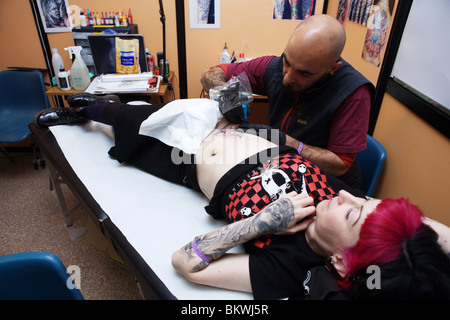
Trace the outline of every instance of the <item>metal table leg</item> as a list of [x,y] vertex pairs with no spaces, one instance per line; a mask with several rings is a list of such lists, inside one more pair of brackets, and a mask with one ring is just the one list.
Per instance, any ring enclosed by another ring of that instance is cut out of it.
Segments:
[[58,173],[50,161],[47,161],[47,168],[49,169],[50,177],[50,190],[55,189],[61,208],[63,212],[63,218],[64,216],[66,226],[68,227],[72,226],[72,221],[69,215],[76,210],[80,206],[80,202],[72,208],[69,209],[63,193],[61,188],[61,184],[65,183],[61,176]]

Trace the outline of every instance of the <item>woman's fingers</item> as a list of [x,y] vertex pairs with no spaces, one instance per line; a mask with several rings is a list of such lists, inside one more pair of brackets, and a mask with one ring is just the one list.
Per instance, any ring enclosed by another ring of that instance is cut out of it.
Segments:
[[313,220],[312,218],[308,218],[301,221],[289,228],[283,232],[282,232],[278,234],[290,235],[306,230],[309,225],[313,222]]
[[314,203],[313,199],[305,194],[299,194],[294,191],[284,196],[284,198],[287,198],[291,201],[294,208],[294,213],[295,217],[291,224],[283,231],[277,234],[293,234],[305,230],[308,226],[313,220],[312,218],[315,213]]

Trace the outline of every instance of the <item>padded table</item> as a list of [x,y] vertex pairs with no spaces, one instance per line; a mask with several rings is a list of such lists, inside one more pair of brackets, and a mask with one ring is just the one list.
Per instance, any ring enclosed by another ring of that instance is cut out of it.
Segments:
[[[175,271],[171,264],[172,253],[192,240],[194,236],[208,232],[224,225],[225,221],[216,220],[209,216],[203,208],[209,203],[203,195],[193,190],[166,181],[151,175],[131,166],[121,164],[108,155],[108,151],[114,143],[112,130],[110,126],[91,121],[82,125],[73,125],[55,126],[47,130],[38,129],[33,123],[29,125],[31,131],[45,157],[52,181],[61,203],[66,223],[70,225],[70,209],[64,206],[63,194],[58,193],[59,183],[65,183],[76,197],[105,237],[113,246],[137,280],[143,293],[145,299],[216,300],[243,300],[254,299],[251,294],[225,290],[193,284]],[[242,247],[231,250],[235,252],[243,252]]]

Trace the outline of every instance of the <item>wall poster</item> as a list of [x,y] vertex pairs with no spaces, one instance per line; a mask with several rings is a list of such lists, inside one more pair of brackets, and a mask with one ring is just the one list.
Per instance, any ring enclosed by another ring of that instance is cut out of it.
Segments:
[[37,0],[37,4],[42,22],[46,33],[71,32],[73,27],[69,9],[68,0]]
[[362,57],[367,61],[379,67],[381,63],[381,59],[386,45],[390,27],[392,13],[392,9],[394,0],[374,0],[370,14],[367,20],[367,31],[362,53]]
[[189,10],[190,24],[190,28],[201,28],[205,29],[212,28],[220,28],[220,0],[189,0]]
[[316,0],[273,0],[273,20],[302,20],[316,13]]
[[343,26],[347,20],[367,27],[367,29],[362,52],[362,58],[378,67],[380,66],[382,57],[388,38],[395,0],[339,0],[336,17]]

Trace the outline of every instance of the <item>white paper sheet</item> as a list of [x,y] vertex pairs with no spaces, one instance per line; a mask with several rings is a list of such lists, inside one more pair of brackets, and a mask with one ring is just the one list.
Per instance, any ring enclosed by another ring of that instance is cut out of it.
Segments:
[[214,129],[222,117],[222,115],[218,107],[218,102],[210,99],[183,99],[170,102],[161,109],[149,116],[141,125],[139,134],[156,138],[161,141],[170,146],[176,147],[188,154],[195,154],[203,141]]
[[159,92],[159,87],[162,77],[157,76],[157,83],[155,87],[150,88],[148,82],[153,76],[146,74],[142,74],[142,76],[136,75],[129,75],[133,77],[127,77],[127,75],[112,75],[102,75],[97,77],[91,82],[89,86],[85,91],[92,94],[100,94],[123,93]]

